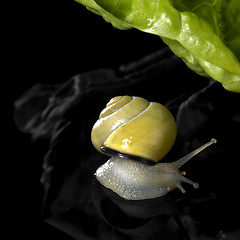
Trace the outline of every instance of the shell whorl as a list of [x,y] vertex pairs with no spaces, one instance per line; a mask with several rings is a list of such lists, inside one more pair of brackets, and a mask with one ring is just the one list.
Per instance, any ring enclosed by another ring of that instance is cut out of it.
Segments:
[[123,96],[117,96],[119,97],[112,98],[100,114],[99,118],[93,127],[92,132],[92,140],[93,144],[98,151],[102,152],[100,148],[104,146],[115,151],[134,156],[138,156],[142,158],[151,160],[156,162],[162,159],[168,152],[174,143],[176,136],[176,124],[172,115],[169,110],[159,103],[151,102],[139,97]]

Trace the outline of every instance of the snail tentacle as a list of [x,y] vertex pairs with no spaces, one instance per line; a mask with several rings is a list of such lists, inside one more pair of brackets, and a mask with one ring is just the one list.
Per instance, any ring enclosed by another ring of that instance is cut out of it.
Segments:
[[189,184],[193,186],[194,188],[198,188],[199,186],[199,184],[183,176],[181,172],[180,173],[176,172],[172,172],[171,175],[172,178],[177,180],[179,181],[176,185],[176,187],[180,189],[184,194],[185,192],[185,191],[181,185],[180,186],[180,182],[184,182]]
[[187,162],[196,155],[202,151],[209,146],[216,143],[217,141],[217,140],[213,138],[212,140],[201,146],[185,156],[174,162],[172,163],[178,168],[179,168]]
[[183,194],[187,192],[186,191],[179,182],[176,186]]

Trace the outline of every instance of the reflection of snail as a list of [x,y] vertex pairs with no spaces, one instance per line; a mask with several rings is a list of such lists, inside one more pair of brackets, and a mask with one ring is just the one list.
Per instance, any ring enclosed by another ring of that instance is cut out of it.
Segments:
[[150,102],[140,97],[120,96],[110,100],[106,107],[101,113],[99,119],[95,124],[92,130],[92,140],[93,144],[97,150],[111,156],[107,162],[98,168],[95,175],[98,181],[105,187],[110,189],[123,198],[129,200],[135,200],[150,199],[163,196],[177,187],[184,193],[185,191],[180,183],[184,182],[192,184],[196,189],[199,185],[184,177],[185,172],[180,172],[179,168],[194,156],[207,147],[217,141],[214,139],[195,150],[179,160],[172,163],[157,163],[166,155],[173,145],[176,137],[176,124],[174,119],[170,112],[163,106],[160,103]]

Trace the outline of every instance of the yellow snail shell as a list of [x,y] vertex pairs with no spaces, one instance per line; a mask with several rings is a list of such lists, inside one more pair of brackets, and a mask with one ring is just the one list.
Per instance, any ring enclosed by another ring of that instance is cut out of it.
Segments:
[[[176,135],[176,126],[174,118],[171,114],[165,107],[158,103],[151,102],[139,97],[134,97],[125,96],[121,97],[116,97],[110,100],[106,107],[101,113],[99,119],[93,127],[92,132],[92,140],[93,144],[98,151],[111,155],[111,158],[104,164],[98,168],[95,174],[98,181],[105,187],[110,189],[123,198],[129,200],[138,200],[149,199],[163,196],[177,187],[184,193],[185,191],[180,182],[185,182],[190,184],[197,188],[199,185],[184,177],[186,173],[179,170],[180,167],[205,148],[216,142],[215,138],[178,160],[172,163],[158,163],[154,165],[149,164],[149,162],[155,163],[162,159],[171,148],[174,143]],[[144,159],[146,161],[135,161]]]
[[110,100],[105,109],[101,113],[98,120],[95,124],[92,130],[92,143],[98,151],[102,152],[103,147],[113,150],[118,153],[122,153],[126,156],[129,155],[136,156],[156,162],[162,159],[169,151],[173,145],[176,137],[176,125],[175,120],[167,108],[160,104],[155,102],[149,102],[141,97],[119,96]]

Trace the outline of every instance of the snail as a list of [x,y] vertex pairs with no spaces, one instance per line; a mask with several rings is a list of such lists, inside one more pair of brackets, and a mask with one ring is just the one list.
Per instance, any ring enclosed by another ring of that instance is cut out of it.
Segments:
[[164,196],[171,191],[178,187],[184,194],[186,190],[182,187],[181,182],[190,183],[194,188],[198,188],[198,184],[186,178],[184,171],[180,172],[179,168],[197,154],[212,144],[217,143],[215,138],[175,162],[169,163],[160,162],[173,146],[176,138],[177,132],[176,124],[174,118],[168,109],[159,103],[154,102],[150,102],[140,97],[122,96],[118,96],[111,99],[100,114],[99,118],[93,127],[91,135],[92,142],[95,148],[100,152],[110,156],[109,160],[97,169],[95,174],[96,178],[100,184],[116,193],[125,200],[138,200],[151,199]]

